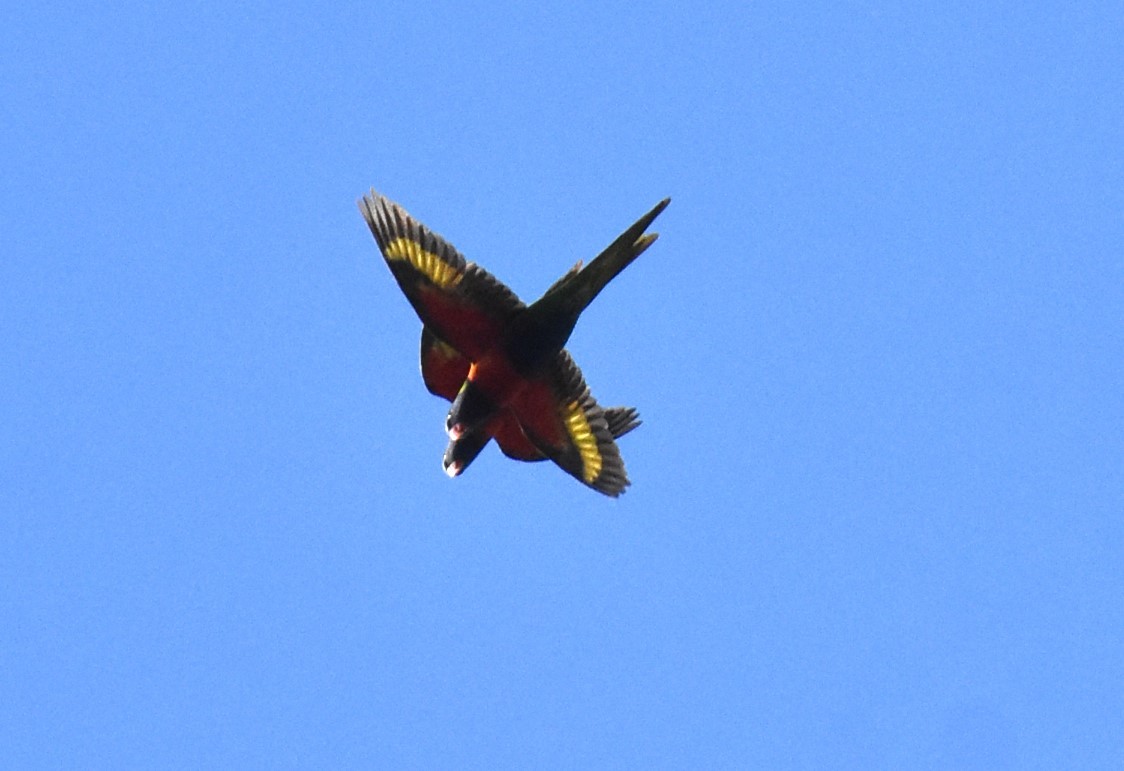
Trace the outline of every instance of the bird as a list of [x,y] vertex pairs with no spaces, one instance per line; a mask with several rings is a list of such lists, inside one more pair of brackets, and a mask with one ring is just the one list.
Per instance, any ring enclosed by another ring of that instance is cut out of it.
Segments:
[[474,262],[467,261],[450,243],[409,215],[403,207],[373,190],[359,200],[359,207],[394,278],[423,324],[420,355],[423,380],[429,391],[452,402],[444,424],[450,441],[442,461],[447,475],[459,476],[493,437],[506,456],[523,461],[550,460],[583,484],[611,497],[619,496],[630,484],[615,440],[639,426],[638,411],[627,407],[602,408],[592,396],[582,374],[565,346],[582,312],[603,288],[657,239],[658,234],[644,232],[671,201],[666,197],[623,233],[585,267],[580,260],[531,305],[524,304],[513,291]]
[[[530,462],[548,459],[543,453],[527,439],[512,411],[506,408],[485,428],[472,431],[450,441],[443,458],[443,466],[449,477],[457,477],[470,464],[492,438],[496,439],[503,453],[512,459]],[[429,391],[450,401],[454,400],[470,368],[468,360],[450,346],[437,339],[428,328],[423,326],[421,352],[423,379]],[[612,407],[604,410],[608,430],[615,440],[640,425],[637,409],[629,407]]]

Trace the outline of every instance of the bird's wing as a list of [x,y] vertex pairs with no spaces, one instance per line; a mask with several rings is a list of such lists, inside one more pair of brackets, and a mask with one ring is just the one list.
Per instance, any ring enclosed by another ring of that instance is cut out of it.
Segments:
[[[427,327],[423,327],[421,338],[420,355],[423,380],[429,392],[452,402],[461,386],[469,370],[469,361],[451,346],[437,338]],[[547,458],[527,437],[514,412],[505,408],[487,427],[507,457],[522,461],[541,461]],[[641,422],[635,408],[627,407],[604,408],[604,418],[611,437],[618,438],[636,428]]]
[[542,378],[534,380],[516,397],[511,406],[527,438],[544,454],[564,470],[585,484],[607,495],[617,497],[630,484],[614,436],[614,428],[622,435],[639,424],[635,411],[628,408],[615,408],[608,416],[592,396],[577,365],[566,351],[562,351]]
[[372,190],[360,200],[359,206],[392,273],[421,320],[439,338],[471,360],[477,360],[483,352],[496,344],[507,318],[525,306],[510,289],[474,263],[468,261],[451,245],[412,217],[400,206]]
[[423,380],[429,392],[450,401],[454,399],[468,375],[471,362],[452,346],[437,337],[428,326],[423,326],[420,347],[420,363]]
[[[523,461],[537,461],[546,460],[547,456],[530,440],[512,409],[504,409],[500,419],[490,426],[503,454],[510,458]],[[610,435],[614,438],[619,438],[641,424],[636,408],[615,407],[604,409],[604,416]]]

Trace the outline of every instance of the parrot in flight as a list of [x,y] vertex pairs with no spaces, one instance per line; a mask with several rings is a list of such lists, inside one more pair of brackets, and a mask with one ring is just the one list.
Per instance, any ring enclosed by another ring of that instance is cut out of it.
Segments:
[[515,293],[409,214],[402,207],[373,190],[358,201],[360,209],[393,276],[423,324],[420,352],[423,381],[430,392],[452,402],[445,422],[449,441],[442,463],[451,478],[460,475],[493,438],[507,457],[524,461],[550,460],[584,484],[609,496],[618,497],[630,484],[615,440],[640,425],[637,410],[625,407],[603,408],[593,398],[578,366],[564,348],[581,313],[608,283],[656,240],[658,233],[644,233],[671,200],[664,199],[617,238],[585,267],[580,261],[528,307]]

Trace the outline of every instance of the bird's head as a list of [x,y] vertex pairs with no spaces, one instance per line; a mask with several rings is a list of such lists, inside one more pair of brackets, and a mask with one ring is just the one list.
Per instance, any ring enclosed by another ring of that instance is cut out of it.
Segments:
[[466,379],[452,404],[446,419],[446,430],[451,440],[455,442],[469,434],[478,431],[496,414],[498,408],[491,398],[486,395],[476,383]]
[[443,467],[447,475],[451,478],[458,476],[470,465],[488,442],[491,437],[483,431],[465,433],[456,439],[452,439],[447,446],[443,459]]

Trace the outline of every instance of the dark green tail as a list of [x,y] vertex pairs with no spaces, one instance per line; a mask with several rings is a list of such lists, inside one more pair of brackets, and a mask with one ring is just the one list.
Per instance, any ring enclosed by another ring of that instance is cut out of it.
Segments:
[[510,320],[504,345],[507,355],[518,372],[529,375],[548,365],[566,344],[581,313],[607,284],[656,240],[657,234],[643,234],[671,200],[666,198],[623,233],[587,266],[580,270],[575,266],[560,279],[537,301]]
[[576,316],[584,310],[608,283],[651,245],[659,237],[656,233],[644,234],[644,232],[671,201],[667,197],[623,233],[583,269],[569,272],[546,292],[535,305],[543,304],[553,310]]

